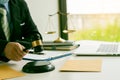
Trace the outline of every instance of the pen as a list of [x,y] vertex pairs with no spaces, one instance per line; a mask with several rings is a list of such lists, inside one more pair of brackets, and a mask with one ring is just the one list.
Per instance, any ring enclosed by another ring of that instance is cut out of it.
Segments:
[[66,54],[62,54],[57,56],[51,57],[50,61],[53,60],[57,59],[68,56],[72,55],[72,53],[64,53]]

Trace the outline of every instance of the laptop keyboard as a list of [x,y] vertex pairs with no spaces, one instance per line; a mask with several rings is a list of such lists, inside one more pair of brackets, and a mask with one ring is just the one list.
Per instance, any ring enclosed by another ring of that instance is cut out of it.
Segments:
[[114,53],[118,52],[118,46],[120,45],[116,44],[101,44],[98,49],[97,52],[109,52]]

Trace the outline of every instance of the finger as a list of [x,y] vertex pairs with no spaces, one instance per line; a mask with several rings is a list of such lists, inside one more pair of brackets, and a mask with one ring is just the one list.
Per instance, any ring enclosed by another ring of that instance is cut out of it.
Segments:
[[25,49],[23,49],[24,52],[29,53],[29,50]]
[[17,42],[15,49],[18,54],[18,55],[23,56],[25,55],[25,52],[23,50],[25,47],[18,43]]
[[19,58],[15,57],[15,58],[11,60],[18,61],[22,60],[22,58]]
[[13,54],[13,56],[10,56],[10,59],[15,61],[19,61],[22,60],[22,59],[25,54],[22,55],[16,51],[14,51]]
[[11,56],[13,60],[17,61],[20,60],[22,60],[20,59],[24,56],[19,53],[18,54],[18,50],[17,52],[15,48],[15,51],[13,51],[13,56]]
[[15,52],[13,58],[12,56],[12,60],[17,61],[23,60],[22,59],[24,55],[25,54],[21,55],[20,54],[20,53]]
[[12,53],[14,54],[11,55],[7,57],[11,60],[18,61],[22,59],[18,54],[17,56],[17,53],[13,51]]
[[27,54],[29,51],[27,49],[26,50],[24,46],[20,44],[19,46],[21,51],[22,51],[23,54]]

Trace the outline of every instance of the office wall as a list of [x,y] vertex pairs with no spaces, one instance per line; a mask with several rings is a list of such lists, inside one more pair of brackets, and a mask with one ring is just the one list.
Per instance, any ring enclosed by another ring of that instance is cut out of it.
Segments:
[[[55,25],[50,28],[48,24],[50,24],[48,21],[48,16],[49,14],[53,14],[57,12],[58,10],[58,0],[26,0],[27,3],[31,13],[31,15],[35,23],[38,27],[39,30],[43,37],[44,42],[45,41],[50,40],[55,40],[58,36],[58,15],[53,16],[52,21],[53,21],[53,25]],[[55,30],[53,31],[57,31],[57,33],[53,34],[46,34],[45,32],[50,30],[51,31]]]

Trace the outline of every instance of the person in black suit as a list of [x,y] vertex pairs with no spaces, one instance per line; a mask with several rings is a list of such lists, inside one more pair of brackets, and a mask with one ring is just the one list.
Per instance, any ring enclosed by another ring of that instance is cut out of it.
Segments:
[[25,49],[25,46],[24,46],[19,43],[15,41],[18,40],[30,40],[32,35],[35,34],[39,34],[42,41],[42,37],[37,28],[37,27],[33,21],[30,14],[29,9],[26,2],[23,0],[0,0],[0,4],[4,4],[7,5],[8,12],[9,16],[9,21],[10,31],[10,35],[9,40],[7,40],[4,33],[5,33],[2,28],[2,24],[0,22],[0,60],[4,61],[8,62],[7,61],[11,60],[18,61],[22,60],[22,59],[28,51],[27,50],[25,51],[22,50]]

